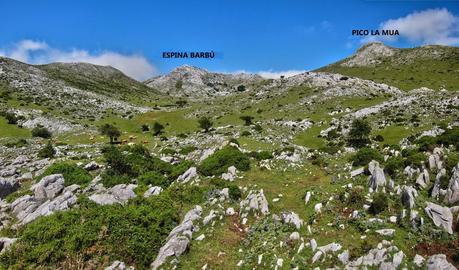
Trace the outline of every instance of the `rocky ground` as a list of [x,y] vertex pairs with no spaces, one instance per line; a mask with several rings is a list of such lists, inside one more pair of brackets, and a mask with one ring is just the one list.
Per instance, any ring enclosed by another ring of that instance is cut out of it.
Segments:
[[[459,96],[453,88],[443,90],[415,87],[406,92],[393,85],[341,74],[313,72],[272,80],[250,75],[215,74],[188,66],[146,82],[161,92],[179,96],[178,100],[164,94],[160,100],[173,100],[160,105],[104,93],[105,86],[90,84],[76,89],[75,83],[115,80],[116,71],[84,65],[36,67],[1,59],[0,65],[2,114],[0,128],[0,269],[455,269],[459,264],[459,243],[457,239],[457,224],[459,208]],[[380,57],[391,57],[400,51],[377,44],[364,47],[343,63],[348,66],[378,65]],[[64,104],[56,110],[47,110],[33,97],[52,94],[48,100]],[[120,134],[99,133],[104,124],[113,125]],[[153,91],[147,95],[163,95],[130,81],[140,91]],[[52,131],[49,137],[36,132],[38,126]],[[78,118],[62,110],[79,107]],[[110,136],[115,137],[120,144],[109,145]],[[200,124],[205,116],[211,121],[207,126]],[[430,47],[409,55],[426,54]]]

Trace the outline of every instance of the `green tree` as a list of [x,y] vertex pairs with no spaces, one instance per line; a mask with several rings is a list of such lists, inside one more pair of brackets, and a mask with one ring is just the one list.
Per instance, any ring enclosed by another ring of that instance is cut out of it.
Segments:
[[51,143],[51,141],[48,141],[46,145],[38,152],[38,156],[42,158],[53,158],[56,152],[53,147]]
[[163,125],[157,122],[156,121],[153,125],[153,135],[156,136],[157,136],[163,133],[164,127]]
[[178,107],[184,107],[187,103],[187,101],[185,100],[179,100],[174,103],[176,103]]
[[355,119],[352,123],[350,131],[348,137],[348,142],[351,146],[360,148],[366,145],[370,142],[369,136],[371,132],[371,127],[367,121],[360,119]]
[[206,133],[207,132],[209,131],[209,130],[213,125],[212,121],[207,117],[201,117],[198,121],[200,128],[204,129]]
[[251,116],[245,115],[246,116],[242,116],[239,118],[245,122],[244,124],[245,126],[249,126],[251,125],[254,118],[255,117]]
[[104,124],[104,125],[100,127],[100,133],[109,137],[110,139],[110,144],[113,144],[114,140],[116,140],[120,137],[121,133],[116,127],[110,124]]
[[33,137],[39,137],[44,138],[46,139],[51,137],[52,135],[52,134],[47,128],[39,126],[33,128],[31,133]]
[[237,87],[237,91],[242,92],[246,90],[246,87],[244,85],[240,85]]
[[7,119],[8,124],[17,124],[17,120],[18,120],[15,114],[10,112],[7,112],[5,115],[6,121]]

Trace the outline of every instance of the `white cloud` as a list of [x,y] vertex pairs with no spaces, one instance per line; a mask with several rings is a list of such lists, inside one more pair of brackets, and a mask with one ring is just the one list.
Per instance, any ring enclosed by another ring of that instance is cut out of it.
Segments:
[[[388,20],[380,24],[379,29],[398,29],[401,38],[405,38],[411,42],[425,44],[454,45],[459,43],[459,17],[450,12],[445,8],[440,9],[429,9],[408,14],[407,16]],[[397,37],[388,37],[380,40],[394,41],[398,40]],[[364,42],[369,41],[368,39],[363,39]]]
[[140,55],[125,55],[110,51],[106,51],[99,53],[91,53],[85,50],[73,49],[65,51],[50,47],[45,42],[41,42],[30,40],[22,40],[10,48],[5,48],[0,50],[0,55],[12,58],[24,62],[32,64],[42,64],[54,62],[85,62],[105,66],[111,66],[120,70],[127,75],[138,80],[145,80],[158,73],[157,69],[144,57]]

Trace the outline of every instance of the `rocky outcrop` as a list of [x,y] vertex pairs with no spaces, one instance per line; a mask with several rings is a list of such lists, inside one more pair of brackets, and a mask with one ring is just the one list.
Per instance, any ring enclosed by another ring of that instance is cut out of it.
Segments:
[[2,199],[6,197],[8,195],[16,191],[19,187],[19,182],[13,179],[10,179],[0,178],[0,199]]
[[31,189],[34,193],[34,196],[36,200],[41,200],[52,199],[64,189],[64,178],[62,174],[54,174],[47,176],[43,177],[40,181],[32,186]]
[[437,199],[440,197],[441,189],[441,179],[446,175],[446,171],[445,169],[441,169],[437,174],[436,176],[436,180],[435,180],[433,188],[432,187],[431,197]]
[[0,237],[0,254],[4,253],[4,252],[8,251],[9,248],[16,242],[17,238],[14,238]]
[[154,187],[150,187],[144,194],[143,197],[147,198],[151,196],[155,196],[160,194],[163,190],[162,187],[158,186],[152,186]]
[[190,168],[177,178],[177,182],[184,183],[186,183],[192,180],[197,177],[198,177],[197,171],[196,167],[190,167]]
[[114,186],[103,193],[97,193],[90,196],[89,195],[89,199],[101,205],[110,205],[116,203],[124,204],[126,202],[130,199],[136,197],[134,190],[138,185],[131,184],[125,185],[127,184],[120,184],[115,186]]
[[453,204],[459,201],[459,164],[457,164],[453,169],[452,174],[444,200],[446,203]]
[[368,168],[371,175],[369,176],[368,180],[368,184],[371,189],[376,191],[379,187],[385,187],[386,183],[386,180],[383,169],[379,167],[379,162],[373,160],[369,163]]
[[282,221],[287,224],[291,224],[297,228],[298,229],[300,229],[303,224],[303,220],[299,218],[298,214],[297,214],[294,212],[285,212],[285,211],[281,213],[281,215]]
[[228,181],[234,181],[234,178],[235,180],[237,170],[236,167],[232,166],[231,166],[229,167],[228,168],[227,173],[223,173],[222,175],[222,179]]
[[427,269],[430,270],[456,270],[456,267],[455,267],[450,263],[447,261],[446,256],[447,255],[441,254],[437,254],[429,257],[427,261]]
[[190,242],[192,238],[192,233],[198,229],[193,222],[201,218],[202,210],[201,206],[198,205],[187,213],[181,223],[171,231],[168,237],[165,245],[161,247],[155,260],[151,265],[152,269],[157,269],[164,264],[168,257],[174,256],[178,257],[186,251]]
[[429,202],[427,202],[427,207],[426,205],[425,210],[427,214],[432,220],[437,227],[440,227],[450,234],[454,233],[453,232],[452,228],[453,216],[451,210],[447,207],[443,207],[439,205]]
[[127,265],[123,262],[116,260],[110,266],[105,268],[105,270],[134,270],[135,268],[131,266],[125,266]]
[[418,195],[417,190],[411,186],[402,186],[401,191],[401,198],[402,204],[405,208],[412,209],[415,205],[415,199]]
[[240,202],[240,205],[241,213],[243,212],[247,213],[252,211],[255,215],[258,213],[262,213],[260,214],[265,215],[269,214],[269,210],[268,203],[262,189],[258,191],[250,191],[246,198]]
[[416,184],[420,186],[421,188],[425,188],[430,184],[430,180],[428,171],[424,168],[423,170],[418,176],[416,180]]
[[[57,182],[48,181],[41,182],[44,184],[47,183],[52,183],[47,186],[36,185],[34,189],[36,193],[32,196],[28,195],[23,196],[15,200],[11,205],[12,212],[18,220],[18,225],[23,225],[32,221],[41,216],[47,216],[57,211],[67,210],[77,202],[77,197],[75,193],[80,189],[78,185],[74,185],[63,188],[63,182],[62,184],[62,189]],[[56,190],[62,190],[59,194],[55,193]],[[59,179],[58,177],[53,179]]]

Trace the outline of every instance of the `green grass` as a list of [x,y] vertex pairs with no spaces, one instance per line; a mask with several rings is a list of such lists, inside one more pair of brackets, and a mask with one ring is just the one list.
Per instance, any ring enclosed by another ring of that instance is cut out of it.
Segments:
[[21,138],[27,138],[31,137],[31,131],[25,128],[21,128],[16,125],[8,124],[5,118],[4,117],[0,117],[0,138],[6,137]]

